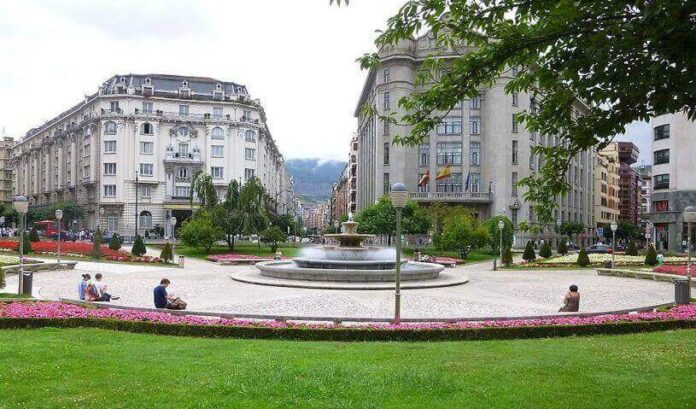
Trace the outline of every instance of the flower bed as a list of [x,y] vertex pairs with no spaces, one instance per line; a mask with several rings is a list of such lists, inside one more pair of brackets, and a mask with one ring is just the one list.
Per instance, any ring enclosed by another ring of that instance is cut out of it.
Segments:
[[[685,265],[662,265],[664,266],[657,267],[653,269],[653,272],[685,276],[687,275],[687,270],[686,272],[687,266]],[[696,264],[691,266],[691,272],[692,276],[696,276]]]
[[230,336],[256,338],[280,338],[314,340],[436,340],[459,339],[503,339],[600,334],[613,334],[685,328],[696,328],[696,305],[678,306],[665,312],[647,312],[635,314],[620,314],[585,317],[566,317],[543,319],[526,319],[502,321],[439,323],[371,324],[347,325],[298,323],[274,321],[259,321],[174,315],[166,313],[130,310],[96,309],[54,302],[14,302],[5,304],[0,303],[0,328],[31,328],[48,326],[71,327],[91,327],[162,334],[213,337]]
[[133,256],[126,253],[114,256],[105,256],[105,260],[112,261],[138,262],[143,263],[162,263],[166,262],[158,257],[148,256]]
[[[564,267],[572,264],[576,264],[578,256],[577,254],[570,254],[559,257],[554,257],[547,259],[542,259],[534,262],[534,264],[541,265],[544,267]],[[615,258],[615,262],[616,266],[643,266],[645,261],[645,256],[638,256],[616,255]],[[613,260],[611,254],[588,254],[592,266],[600,266],[605,262]],[[687,258],[685,257],[664,257],[664,263],[668,264],[676,265],[680,264],[686,264]]]

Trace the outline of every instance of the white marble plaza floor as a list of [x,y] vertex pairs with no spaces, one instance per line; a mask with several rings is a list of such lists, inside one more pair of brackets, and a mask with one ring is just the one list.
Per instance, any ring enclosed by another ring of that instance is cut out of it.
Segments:
[[[394,299],[393,290],[324,290],[263,286],[232,281],[230,274],[241,269],[255,269],[255,266],[222,266],[206,261],[187,259],[185,269],[108,263],[79,262],[74,270],[36,273],[34,277],[34,295],[44,299],[77,298],[76,289],[82,273],[102,273],[111,294],[122,297],[113,304],[152,307],[152,290],[164,276],[172,281],[169,292],[187,300],[189,310],[281,315],[386,318],[392,315]],[[674,289],[670,283],[624,278],[598,276],[593,270],[545,271],[491,271],[492,262],[461,266],[446,271],[468,277],[469,283],[453,287],[404,290],[402,294],[402,316],[406,318],[447,318],[515,316],[555,314],[569,285],[577,284],[581,293],[581,312],[600,312],[625,309],[671,302],[674,298]],[[6,281],[9,289],[15,288],[17,284],[16,276],[9,276]]]

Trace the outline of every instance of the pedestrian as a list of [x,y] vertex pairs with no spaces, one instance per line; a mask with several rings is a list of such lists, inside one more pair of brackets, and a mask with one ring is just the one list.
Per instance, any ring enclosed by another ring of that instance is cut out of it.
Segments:
[[102,301],[109,302],[112,300],[117,300],[121,297],[113,296],[107,292],[107,286],[102,280],[103,277],[101,273],[97,273],[95,276],[95,280],[93,283],[96,290],[98,298],[94,301]]
[[170,281],[166,278],[164,278],[160,281],[160,285],[153,290],[154,302],[156,308],[163,308],[175,310],[181,310],[185,309],[187,304],[182,300],[180,298],[168,295],[166,288],[170,285]]
[[85,299],[85,293],[91,279],[91,278],[90,274],[82,274],[82,280],[79,282],[78,287],[78,293],[79,299],[84,301]]
[[664,256],[662,251],[660,251],[656,258],[657,260],[658,266],[662,266],[664,262]]
[[580,298],[580,294],[579,294],[577,285],[572,284],[569,288],[569,290],[566,294],[563,301],[563,306],[559,310],[559,312],[578,312],[579,310]]

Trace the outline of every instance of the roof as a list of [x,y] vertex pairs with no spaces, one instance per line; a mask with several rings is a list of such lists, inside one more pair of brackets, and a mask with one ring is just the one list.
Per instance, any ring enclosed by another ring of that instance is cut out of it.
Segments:
[[[152,73],[150,74],[134,74],[115,75],[104,82],[105,93],[110,94],[114,92],[117,85],[124,82],[127,87],[132,87],[139,89],[149,79],[154,87],[155,91],[166,92],[177,92],[183,87],[185,82],[193,94],[205,95],[210,96],[215,91],[224,91],[225,95],[248,95],[246,86],[238,83],[220,80],[208,77],[188,76]],[[220,89],[216,88],[220,84]]]

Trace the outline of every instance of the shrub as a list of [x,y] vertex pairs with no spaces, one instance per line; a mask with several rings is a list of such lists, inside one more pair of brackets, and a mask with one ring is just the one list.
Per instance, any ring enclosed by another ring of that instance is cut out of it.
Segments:
[[261,234],[261,241],[269,245],[271,252],[275,253],[280,243],[285,242],[287,239],[286,234],[277,226],[272,226],[264,230]]
[[657,254],[655,249],[652,244],[650,244],[647,249],[647,250],[645,258],[645,264],[649,266],[653,266],[657,265]]
[[528,241],[523,254],[523,259],[527,261],[528,262],[530,262],[536,259],[536,254],[535,252],[531,241]]
[[4,270],[0,270],[0,289],[1,289],[5,288],[6,284],[5,278],[5,274]]
[[40,240],[38,233],[35,227],[32,227],[28,236],[30,241],[33,242],[39,242]]
[[166,262],[171,262],[173,259],[173,252],[171,243],[167,242],[166,242],[163,247],[161,251],[160,258]]
[[101,258],[103,255],[101,247],[101,244],[103,237],[102,233],[99,227],[93,235],[91,256],[94,258]]
[[[30,239],[29,235],[25,234],[23,236],[23,254],[28,254],[32,252],[32,243]],[[36,242],[39,243],[41,242]]]
[[552,255],[552,250],[550,245],[548,241],[542,245],[542,247],[539,253],[540,257],[546,258],[550,258]]
[[135,256],[139,257],[144,255],[146,253],[146,249],[142,238],[139,234],[137,234],[133,245],[131,253]]
[[638,256],[638,250],[634,242],[635,241],[630,241],[626,249],[625,254],[631,256]]
[[510,247],[506,247],[504,251],[503,250],[502,260],[501,260],[503,265],[507,267],[511,266],[513,263],[513,259],[512,252]]
[[560,239],[557,250],[557,253],[560,255],[566,255],[568,252],[568,250],[565,239]]
[[111,239],[109,243],[109,249],[114,250],[119,250],[121,247],[121,242],[117,236],[116,234],[113,234]]
[[586,267],[586,266],[590,265],[590,260],[584,246],[582,246],[578,255],[577,264],[582,267]]
[[182,243],[188,246],[203,248],[208,255],[212,247],[217,241],[225,238],[225,232],[221,225],[213,216],[209,211],[200,210],[189,220],[184,222],[179,231]]

